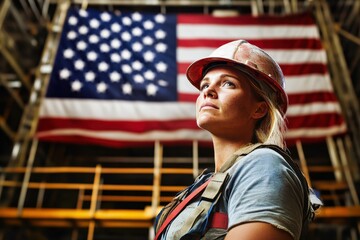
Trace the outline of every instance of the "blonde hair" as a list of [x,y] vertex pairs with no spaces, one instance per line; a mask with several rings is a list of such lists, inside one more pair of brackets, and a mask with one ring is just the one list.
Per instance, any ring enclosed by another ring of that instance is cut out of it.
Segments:
[[254,78],[252,76],[249,82],[253,89],[255,94],[261,99],[265,101],[268,107],[268,111],[266,115],[257,122],[253,138],[253,143],[273,144],[285,149],[286,147],[284,136],[286,131],[286,123],[280,108],[280,106],[277,102],[276,93],[270,87],[263,83],[259,81],[253,80]]

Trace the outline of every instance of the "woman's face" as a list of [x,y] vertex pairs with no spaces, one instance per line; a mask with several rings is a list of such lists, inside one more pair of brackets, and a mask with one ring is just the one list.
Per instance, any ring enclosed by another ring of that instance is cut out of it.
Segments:
[[200,93],[197,99],[196,106],[196,116],[198,126],[206,130],[215,135],[234,138],[244,136],[252,138],[256,120],[264,116],[266,112],[260,115],[259,110],[265,111],[265,102],[257,99],[245,74],[231,67],[222,65],[214,68],[207,72],[200,84]]

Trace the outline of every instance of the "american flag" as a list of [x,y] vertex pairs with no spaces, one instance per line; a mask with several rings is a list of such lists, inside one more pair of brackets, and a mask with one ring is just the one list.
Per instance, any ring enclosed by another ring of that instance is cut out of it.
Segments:
[[113,146],[124,146],[151,143],[157,140],[163,142],[190,142],[194,140],[202,142],[210,142],[210,135],[196,126],[195,117],[195,102],[198,92],[186,79],[185,72],[188,65],[199,58],[207,56],[217,47],[232,40],[244,39],[264,49],[281,65],[286,79],[286,91],[289,96],[290,103],[287,114],[288,124],[287,140],[290,144],[297,139],[304,141],[319,141],[330,135],[341,134],[346,131],[346,126],[338,103],[333,91],[327,67],[326,54],[322,47],[317,27],[309,13],[277,17],[272,16],[254,17],[250,16],[224,17],[196,14],[158,14],[134,12],[112,12],[93,9],[81,10],[70,7],[65,23],[46,95],[41,107],[37,136],[41,140]]

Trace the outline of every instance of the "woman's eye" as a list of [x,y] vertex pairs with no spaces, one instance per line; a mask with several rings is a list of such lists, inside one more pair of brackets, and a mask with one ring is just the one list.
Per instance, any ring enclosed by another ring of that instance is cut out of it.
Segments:
[[232,87],[236,85],[230,81],[225,81],[225,83],[224,81],[222,85],[226,87]]
[[201,91],[207,88],[208,86],[208,84],[202,84],[200,87],[200,91]]

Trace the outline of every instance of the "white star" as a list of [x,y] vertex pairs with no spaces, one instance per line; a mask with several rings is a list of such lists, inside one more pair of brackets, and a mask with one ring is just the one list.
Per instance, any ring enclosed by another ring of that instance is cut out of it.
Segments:
[[134,81],[137,83],[143,83],[144,81],[143,75],[142,77],[140,74],[136,74],[134,77]]
[[82,89],[82,84],[79,80],[75,80],[75,81],[71,83],[71,87],[72,91],[76,91],[76,92],[80,91],[81,87]]
[[97,87],[97,92],[102,93],[104,93],[107,89],[107,84],[103,82],[99,82],[101,83],[97,84],[96,89]]
[[77,37],[77,33],[74,31],[69,31],[67,35],[67,38],[71,40],[75,39]]
[[124,73],[130,74],[132,71],[131,67],[129,65],[125,64],[124,65],[123,64],[121,68]]
[[131,34],[128,32],[123,32],[121,35],[121,39],[125,41],[130,41],[131,39]]
[[158,89],[158,88],[157,86],[153,84],[149,84],[149,86],[148,84],[146,88],[147,92],[147,95],[150,96],[155,96]]
[[126,83],[122,85],[122,90],[123,94],[127,95],[131,95],[132,93],[132,88],[131,84],[127,83]]
[[144,57],[145,61],[150,62],[152,62],[155,57],[155,54],[153,52],[149,51],[148,51],[144,53]]
[[138,70],[138,71],[142,69],[143,68],[143,64],[139,61],[137,60],[132,63],[132,67],[134,70]]
[[84,70],[82,69],[86,66],[85,65],[84,61],[83,61],[79,59],[80,60],[76,60],[74,64],[76,69],[79,70]]
[[167,68],[167,64],[164,63],[164,62],[160,62],[155,65],[157,66],[155,66],[158,72],[166,72]]
[[155,33],[155,37],[158,39],[164,39],[166,35],[166,32],[162,30],[157,30]]
[[78,50],[83,51],[81,50],[85,50],[87,46],[86,42],[82,41],[79,41],[76,46]]
[[117,72],[114,71],[110,73],[110,77],[109,75],[111,81],[113,82],[117,82],[121,79],[121,75]]
[[73,57],[74,55],[74,51],[72,49],[68,48],[69,49],[64,50],[63,54],[65,58],[68,58],[69,59]]
[[65,68],[61,70],[59,74],[61,79],[68,79],[71,74],[71,72],[67,69]]
[[92,28],[96,29],[100,26],[100,22],[96,19],[91,19],[89,23]]
[[117,63],[118,63],[122,60],[121,59],[120,55],[116,53],[112,53],[110,56],[111,61]]
[[76,17],[72,16],[70,18],[69,16],[68,23],[71,25],[76,25],[78,23],[78,19]]
[[130,59],[132,55],[130,51],[126,49],[123,49],[125,50],[121,51],[121,57],[124,59],[129,60]]
[[110,43],[111,47],[117,49],[121,46],[121,42],[117,39],[113,39]]
[[93,34],[91,36],[90,34],[89,41],[89,42],[95,44],[99,42],[99,37],[97,35]]
[[103,38],[109,38],[110,34],[111,34],[109,30],[108,29],[104,29],[100,32],[100,36]]
[[118,23],[114,23],[111,25],[111,29],[112,31],[117,33],[121,31],[121,27]]
[[155,76],[154,72],[150,71],[152,70],[147,70],[144,74],[145,79],[150,80],[154,80]]
[[167,87],[168,86],[168,82],[162,79],[158,81],[158,83],[160,86]]
[[156,43],[155,49],[159,52],[165,52],[167,48],[167,45],[163,43],[158,43],[157,45]]
[[135,21],[141,21],[142,19],[142,15],[138,12],[136,12],[132,14],[132,19]]
[[154,25],[154,23],[149,20],[148,20],[144,22],[144,28],[148,30],[149,30],[153,29]]
[[83,17],[87,17],[88,15],[87,11],[83,9],[80,9],[79,11],[79,15]]
[[130,26],[132,24],[132,20],[128,17],[124,17],[122,20],[123,24],[126,26]]
[[88,71],[85,75],[85,80],[89,82],[93,82],[95,80],[96,76],[96,74],[94,72],[90,71],[89,73]]
[[87,27],[83,25],[83,26],[80,27],[78,31],[79,31],[80,34],[85,35],[88,33],[88,27]]
[[140,52],[143,48],[142,44],[138,42],[135,42],[132,46],[133,51],[136,52]]
[[99,63],[98,67],[99,71],[106,72],[108,70],[109,66],[106,62],[103,62]]
[[142,35],[142,31],[141,28],[137,27],[136,27],[132,30],[132,34],[135,36],[141,36]]
[[97,58],[98,57],[96,52],[92,51],[87,54],[87,59],[90,61],[95,61]]
[[108,44],[104,43],[103,42],[100,46],[100,51],[103,52],[109,52],[110,50],[110,46]]
[[164,23],[166,19],[165,20],[165,16],[161,14],[157,14],[155,17],[155,21],[158,23]]
[[143,43],[146,45],[152,45],[154,41],[152,40],[154,39],[148,36],[147,36],[143,38]]
[[102,13],[100,17],[104,22],[107,22],[111,20],[111,15],[109,13],[105,12],[106,13]]

